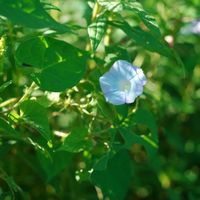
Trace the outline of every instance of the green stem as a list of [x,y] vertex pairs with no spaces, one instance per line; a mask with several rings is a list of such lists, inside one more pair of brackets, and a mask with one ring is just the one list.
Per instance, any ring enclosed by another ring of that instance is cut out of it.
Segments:
[[96,2],[93,9],[92,18],[91,20],[94,21],[96,18],[99,11],[99,7],[100,8],[98,3],[96,0]]
[[16,104],[13,104],[15,105],[5,111],[0,112],[0,114],[5,113],[7,113],[12,110],[16,108],[24,101],[29,98],[29,97],[33,91],[36,87],[37,86],[33,81],[31,85],[29,88],[27,88],[24,94],[19,100]]

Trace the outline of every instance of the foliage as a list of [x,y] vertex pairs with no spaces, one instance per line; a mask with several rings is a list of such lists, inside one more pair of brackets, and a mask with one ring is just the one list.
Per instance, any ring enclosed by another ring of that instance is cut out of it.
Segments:
[[[78,0],[74,1],[52,0],[0,0],[0,183],[0,199],[70,199],[108,199],[112,200],[133,199],[143,199],[196,200],[200,197],[199,170],[199,162],[198,157],[200,150],[199,142],[200,80],[199,35],[195,34],[183,35],[181,31],[188,22],[198,18],[199,4],[196,0],[187,1],[157,0],[142,1],[128,0]],[[107,103],[99,86],[99,78],[108,71],[114,62],[121,59],[130,62],[137,66],[142,68],[147,78],[147,83],[144,87],[144,92],[134,103],[117,106]]]

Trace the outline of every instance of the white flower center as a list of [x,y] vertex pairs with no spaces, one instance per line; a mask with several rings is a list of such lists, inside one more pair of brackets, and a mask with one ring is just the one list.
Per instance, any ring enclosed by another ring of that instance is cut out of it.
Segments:
[[126,80],[120,80],[119,85],[119,90],[122,91],[129,91],[131,87],[131,85],[130,81]]

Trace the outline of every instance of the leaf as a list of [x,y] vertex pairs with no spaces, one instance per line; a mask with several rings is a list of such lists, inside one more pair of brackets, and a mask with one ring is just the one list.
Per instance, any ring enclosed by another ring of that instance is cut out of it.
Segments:
[[117,27],[124,31],[133,41],[136,45],[141,46],[146,49],[152,52],[156,52],[162,55],[170,58],[174,58],[174,56],[170,48],[167,47],[161,39],[154,35],[149,32],[147,32],[138,27],[131,27],[127,22],[123,21],[119,22],[110,22],[112,25]]
[[5,181],[9,188],[10,192],[10,196],[9,197],[9,192],[7,192],[3,193],[1,189],[1,193],[0,195],[2,196],[0,196],[2,200],[12,200],[14,198],[13,194],[18,192],[22,192],[22,190],[16,183],[13,178],[14,177],[8,176],[8,175],[1,167],[0,170],[0,179],[2,183],[2,180]]
[[6,82],[0,86],[0,92],[2,92],[9,86],[14,82],[11,80]]
[[41,89],[51,91],[59,92],[72,87],[78,83],[82,77],[85,71],[86,65],[87,56],[86,52],[79,49],[63,41],[58,40],[48,37],[36,37],[23,42],[19,46],[16,53],[16,58],[19,65],[23,65],[24,63],[32,68],[35,67],[35,73],[32,74],[32,78]]
[[103,17],[101,16],[97,18],[96,19],[93,23],[88,26],[88,33],[89,35],[92,48],[93,51],[95,52],[104,35],[105,34],[107,25],[106,24],[106,19]]
[[127,104],[123,104],[125,105],[121,105],[115,106],[115,108],[118,114],[118,116],[120,119],[125,118],[128,116],[128,108],[129,108]]
[[97,1],[101,6],[106,7],[107,10],[115,12],[118,12],[123,10],[123,7],[125,3],[125,1],[121,0],[111,0],[113,1],[105,0],[97,0]]
[[20,106],[21,112],[22,110],[22,115],[23,119],[33,127],[37,129],[44,138],[49,142],[51,142],[52,138],[52,134],[51,133],[47,116],[47,110],[42,106],[35,101],[33,100],[26,100],[28,101],[24,101]]
[[80,152],[84,150],[89,149],[92,147],[92,143],[89,139],[88,137],[88,133],[87,129],[80,127],[82,128],[78,127],[80,128],[74,128],[69,135],[65,138],[64,142],[60,148],[59,147],[58,151],[66,151],[75,153]]
[[114,108],[114,106],[110,105],[112,104],[107,103],[101,95],[98,95],[97,100],[97,107],[100,113],[102,113],[102,114],[106,119],[111,120],[115,120],[116,116],[116,112]]
[[138,15],[138,16],[143,22],[149,29],[154,34],[158,37],[161,37],[161,34],[158,26],[155,19],[151,16],[145,11],[140,3],[133,0],[116,0],[112,1],[106,0],[98,0],[98,3],[102,6],[104,6],[107,10],[115,12],[120,13],[123,11],[127,11],[128,10],[132,11]]
[[124,199],[128,189],[132,174],[132,164],[131,159],[127,151],[123,150],[123,151],[118,152],[115,156],[110,159],[108,163],[107,169],[106,169],[102,171],[94,171],[91,176],[91,179],[93,183],[99,187],[102,191],[104,195],[104,199],[108,198],[112,200],[122,200]]
[[8,18],[9,20],[15,24],[23,25],[24,26],[35,29],[47,28],[51,28],[52,29],[63,33],[64,32],[69,31],[68,27],[58,23],[45,11],[44,6],[39,0],[33,0],[29,1],[25,0],[0,0],[0,15],[1,15]]
[[7,136],[12,135],[17,137],[18,136],[18,132],[14,130],[8,122],[1,118],[0,119],[0,131],[1,131],[5,133],[9,135]]
[[121,127],[120,132],[125,141],[124,148],[130,149],[131,148],[133,144],[138,144],[143,145],[149,155],[152,158],[156,155],[158,147],[157,143],[150,138],[149,136],[143,135],[138,135],[134,133],[126,128],[122,128]]
[[67,166],[68,166],[71,160],[72,156],[70,153],[61,151],[57,152],[52,152],[50,157],[46,155],[42,152],[41,151],[37,151],[37,157],[41,166],[45,173],[46,180],[49,181],[51,180],[60,172]]
[[110,158],[110,153],[107,153],[107,154],[103,156],[98,160],[94,166],[94,170],[98,171],[105,170],[107,167],[108,162]]
[[150,112],[147,110],[141,109],[137,109],[137,110],[134,114],[132,118],[131,117],[132,122],[139,124],[143,124],[147,126],[151,132],[151,135],[150,135],[155,142],[158,142],[158,132],[156,122],[154,117],[151,112]]
[[0,136],[1,138],[1,132],[3,132],[3,135],[2,136],[5,136],[7,138],[22,142],[27,144],[27,143],[33,146],[35,149],[44,150],[44,149],[41,145],[37,143],[32,140],[30,139],[32,138],[23,138],[25,137],[21,136],[21,133],[17,131],[13,128],[12,127],[8,122],[1,118],[0,119]]

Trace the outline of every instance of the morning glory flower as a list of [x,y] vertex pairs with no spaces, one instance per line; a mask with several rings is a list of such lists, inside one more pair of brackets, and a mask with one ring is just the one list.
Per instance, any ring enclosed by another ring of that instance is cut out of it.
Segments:
[[183,27],[181,29],[181,33],[186,35],[191,34],[200,34],[200,20],[195,20],[189,23]]
[[141,68],[134,66],[130,63],[126,61],[122,60],[117,60],[112,66],[109,71],[104,74],[104,75],[100,77],[99,82],[100,80],[100,85],[106,100],[108,102],[115,105],[121,105],[126,103],[129,104],[134,102],[136,98],[137,97],[143,93],[143,87],[146,83],[146,78]]

